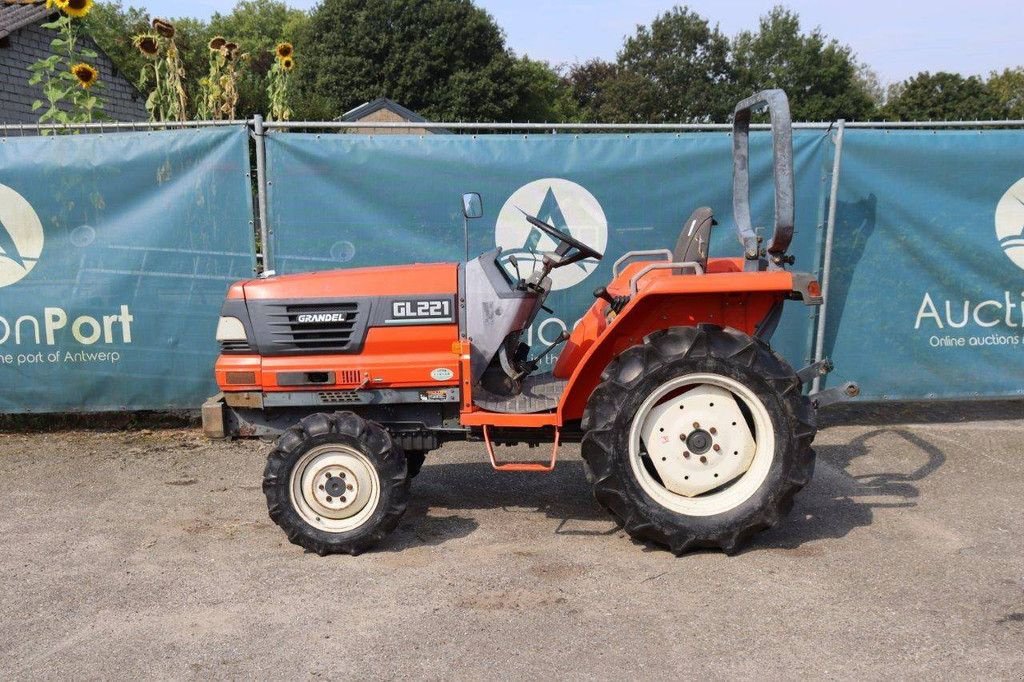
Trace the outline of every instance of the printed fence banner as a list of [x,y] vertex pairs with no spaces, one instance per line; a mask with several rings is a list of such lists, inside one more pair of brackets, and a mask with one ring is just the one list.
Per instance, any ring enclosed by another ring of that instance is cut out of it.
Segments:
[[[610,281],[613,263],[628,250],[672,248],[687,217],[699,206],[712,206],[721,224],[713,230],[711,256],[741,256],[732,221],[732,138],[728,133],[541,135],[384,135],[280,133],[267,136],[270,226],[275,270],[285,272],[419,262],[460,261],[496,247],[515,251],[526,276],[535,259],[523,255],[553,249],[554,242],[529,225],[518,209],[540,217],[606,254],[601,262],[586,261],[552,272],[554,290],[547,303],[556,313],[540,315],[528,339],[538,350],[576,321],[593,302],[592,290]],[[798,269],[817,271],[826,174],[831,168],[832,140],[825,131],[795,131],[797,224],[793,247]],[[752,208],[757,225],[773,224],[770,136],[767,132],[754,132],[751,138]],[[794,364],[801,366],[809,356],[811,309],[792,303],[773,341]],[[483,195],[484,217],[469,222],[468,255],[465,245],[461,195],[472,190]]]
[[252,276],[254,261],[248,135],[245,125],[194,130],[9,138],[0,143],[0,412],[11,413],[194,408],[216,390],[211,367],[218,352],[214,337],[221,303],[229,282]]
[[858,380],[866,399],[913,399],[1024,396],[1024,130],[917,131],[847,129],[844,145],[826,329],[826,352],[837,364],[836,377]]

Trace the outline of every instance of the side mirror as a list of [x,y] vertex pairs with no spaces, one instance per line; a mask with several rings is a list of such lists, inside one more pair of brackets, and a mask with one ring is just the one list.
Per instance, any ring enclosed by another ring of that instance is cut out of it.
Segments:
[[468,219],[477,219],[482,217],[483,213],[482,199],[479,193],[471,192],[463,195],[462,200],[464,217]]

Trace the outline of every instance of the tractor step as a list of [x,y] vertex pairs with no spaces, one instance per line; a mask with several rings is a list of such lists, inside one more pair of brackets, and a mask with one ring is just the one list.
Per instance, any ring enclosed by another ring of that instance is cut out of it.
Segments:
[[501,462],[497,461],[487,425],[483,425],[483,437],[492,467],[498,472],[522,472],[547,473],[552,472],[556,464],[559,445],[560,431],[557,427],[554,432],[553,445],[550,461],[546,464],[542,462]]

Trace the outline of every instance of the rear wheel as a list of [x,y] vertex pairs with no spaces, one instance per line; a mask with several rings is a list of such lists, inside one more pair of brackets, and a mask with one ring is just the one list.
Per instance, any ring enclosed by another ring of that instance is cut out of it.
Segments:
[[670,329],[650,335],[643,344],[628,349],[609,365],[591,398],[585,415],[582,454],[592,474],[596,499],[636,538],[667,546],[677,555],[694,548],[711,547],[734,553],[757,531],[773,526],[791,507],[794,494],[808,482],[813,471],[814,413],[792,368],[763,342],[731,329],[705,325]]
[[319,554],[341,553],[358,554],[377,543],[396,526],[405,510],[408,497],[407,464],[402,450],[393,443],[387,431],[379,425],[346,411],[332,414],[315,414],[304,418],[280,437],[268,458],[263,485],[271,518],[286,532],[290,541]]

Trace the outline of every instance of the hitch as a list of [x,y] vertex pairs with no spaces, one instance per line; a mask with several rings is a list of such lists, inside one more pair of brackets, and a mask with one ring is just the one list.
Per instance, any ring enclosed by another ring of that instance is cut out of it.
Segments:
[[830,359],[826,358],[805,367],[798,371],[797,375],[803,384],[807,384],[816,378],[824,377],[834,369],[834,365]]
[[860,392],[859,385],[855,382],[850,381],[840,386],[824,390],[809,396],[813,406],[816,410],[837,403],[844,402],[857,397]]

